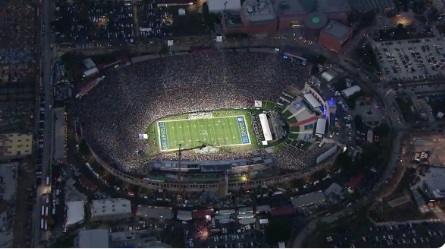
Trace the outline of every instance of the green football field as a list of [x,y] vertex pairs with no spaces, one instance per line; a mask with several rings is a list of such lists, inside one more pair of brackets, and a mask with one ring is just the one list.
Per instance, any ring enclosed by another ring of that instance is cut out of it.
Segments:
[[203,145],[215,147],[226,146],[252,145],[252,139],[250,133],[250,120],[245,117],[250,114],[244,112],[230,112],[226,115],[222,115],[221,112],[210,117],[195,119],[188,119],[188,115],[182,115],[175,118],[157,121],[156,126],[159,149],[162,152],[177,150],[181,144],[181,149],[197,148]]

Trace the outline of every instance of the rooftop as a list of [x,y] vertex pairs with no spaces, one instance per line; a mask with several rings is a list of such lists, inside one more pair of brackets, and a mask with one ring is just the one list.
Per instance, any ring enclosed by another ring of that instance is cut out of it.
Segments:
[[65,158],[65,135],[66,137],[65,130],[66,125],[65,120],[65,109],[63,108],[58,108],[54,110],[55,120],[55,126],[54,124],[55,131],[54,138],[55,144],[54,149],[54,159],[56,160],[60,160]]
[[163,219],[172,219],[173,217],[172,209],[168,207],[145,206],[140,205],[137,208],[136,216],[148,218]]
[[276,20],[276,17],[274,9],[272,4],[270,0],[245,0],[243,4],[242,5],[243,10],[246,17],[250,22],[265,22],[272,21]]
[[341,40],[346,40],[351,30],[350,28],[342,24],[335,21],[330,21],[330,22],[326,27],[322,29],[322,33],[323,32],[331,36]]
[[291,201],[294,207],[301,207],[308,206],[321,202],[325,201],[326,198],[323,192],[321,191],[316,191],[318,192],[314,192],[303,195],[297,197],[291,198]]
[[275,0],[273,1],[272,1],[275,12],[278,15],[292,15],[305,14],[306,12],[305,8],[301,5],[299,1],[291,0]]
[[424,176],[420,176],[419,175],[420,179],[418,183],[418,187],[423,190],[426,195],[432,198],[436,199],[436,198],[440,199],[445,198],[445,181],[442,179],[445,179],[445,168],[441,167],[430,167],[428,172],[425,172]]
[[85,217],[85,211],[84,207],[85,203],[84,201],[72,201],[66,203],[67,210],[66,219],[66,226],[73,225],[83,221]]
[[328,19],[326,15],[320,12],[314,12],[312,13],[311,13],[305,17],[305,27],[315,29],[320,29],[324,27],[328,23]]
[[350,11],[351,9],[348,0],[318,0],[318,2],[317,11],[326,13],[343,12]]
[[111,199],[93,200],[91,206],[91,215],[94,216],[100,216],[118,214],[127,214],[125,213],[131,214],[131,204],[130,200],[125,199],[121,198],[114,198],[116,199]]
[[94,229],[92,230],[81,230],[79,231],[78,240],[78,248],[109,248],[109,237],[108,230],[106,229]]
[[350,0],[349,2],[352,9],[355,10],[365,10],[363,11],[370,10],[374,10],[381,11],[385,9],[386,8],[391,8],[389,9],[395,8],[395,3],[391,0]]

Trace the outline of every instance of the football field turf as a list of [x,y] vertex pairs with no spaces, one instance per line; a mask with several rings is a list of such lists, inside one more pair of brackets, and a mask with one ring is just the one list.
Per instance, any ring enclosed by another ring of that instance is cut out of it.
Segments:
[[194,119],[162,120],[157,122],[158,141],[160,151],[168,151],[177,150],[180,144],[182,149],[194,148],[202,146],[203,144],[214,147],[223,146],[246,145],[250,145],[252,141],[249,134],[249,130],[245,115],[234,115],[232,116],[214,117],[210,118]]

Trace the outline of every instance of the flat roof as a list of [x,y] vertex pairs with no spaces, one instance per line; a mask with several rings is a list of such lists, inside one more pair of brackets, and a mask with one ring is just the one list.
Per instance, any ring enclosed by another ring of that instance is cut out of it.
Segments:
[[387,8],[391,9],[395,8],[395,3],[391,0],[352,0],[354,1],[350,1],[350,5],[353,10],[365,10],[363,11],[370,10],[374,10],[381,11]]
[[318,0],[317,3],[318,1],[317,11],[323,12],[325,13],[342,12],[346,12],[351,10],[348,0]]
[[330,22],[326,27],[322,29],[322,33],[323,32],[333,37],[343,41],[346,40],[351,30],[350,28],[338,22],[334,21],[330,21]]
[[323,192],[320,189],[320,191],[308,193],[309,194],[302,195],[297,197],[291,198],[292,205],[295,207],[300,207],[309,206],[315,204],[315,203],[324,201],[326,198]]
[[65,118],[65,109],[63,108],[58,108],[54,110],[55,121],[54,119],[54,140],[55,144],[54,149],[54,157],[55,161],[64,159],[66,155],[65,154],[65,135],[66,137],[65,130],[66,125]]
[[434,198],[445,198],[445,168],[441,167],[437,167],[431,166],[430,168],[429,166],[429,171],[424,173],[424,176],[419,175],[420,181],[419,179],[418,185],[425,193],[427,195]]
[[305,9],[300,3],[299,1],[293,0],[275,0],[273,6],[275,11],[277,15],[300,15],[305,14],[307,13]]
[[136,212],[136,216],[148,218],[161,219],[172,219],[173,217],[172,208],[168,207],[147,206],[140,205],[139,205]]
[[312,95],[314,94],[308,93],[303,95],[305,96],[304,97],[309,103],[312,107],[313,108],[317,108],[321,106],[321,105],[317,99]]
[[84,201],[72,201],[66,203],[67,210],[66,219],[66,226],[72,225],[83,221],[85,217],[85,211],[84,207],[85,203]]
[[109,248],[109,237],[108,230],[106,229],[94,229],[90,230],[81,230],[79,231],[78,240],[78,247],[81,248]]
[[92,217],[109,215],[118,214],[131,214],[131,204],[130,200],[125,199],[121,198],[112,198],[114,199],[109,199],[93,200],[91,206],[91,215]]
[[246,17],[249,21],[250,22],[254,23],[255,22],[265,22],[277,20],[276,19],[275,11],[272,4],[270,0],[259,0],[261,1],[253,0],[245,0],[243,4],[242,3],[242,8]]

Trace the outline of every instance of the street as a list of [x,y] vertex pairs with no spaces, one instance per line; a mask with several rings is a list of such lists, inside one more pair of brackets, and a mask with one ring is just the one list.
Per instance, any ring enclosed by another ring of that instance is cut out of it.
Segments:
[[52,15],[52,11],[54,4],[48,0],[42,2],[41,15],[42,24],[41,31],[43,32],[40,45],[42,53],[41,56],[41,72],[43,73],[42,82],[45,95],[45,108],[46,112],[44,126],[44,145],[42,157],[42,184],[37,188],[36,201],[34,208],[33,223],[33,247],[42,247],[40,240],[41,233],[40,230],[40,221],[41,215],[40,211],[41,205],[41,195],[49,191],[49,187],[45,186],[46,176],[51,178],[50,167],[52,160],[52,152],[53,116],[51,110],[53,100],[52,97],[52,86],[51,77],[52,73],[51,66],[53,62],[53,52],[51,48],[52,38],[50,35],[50,23]]

